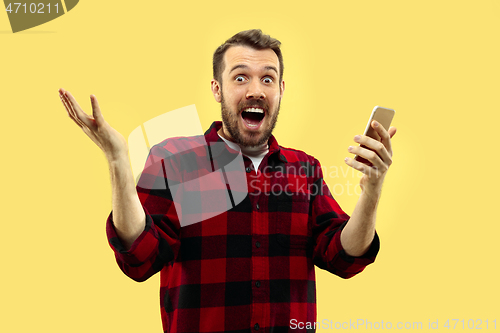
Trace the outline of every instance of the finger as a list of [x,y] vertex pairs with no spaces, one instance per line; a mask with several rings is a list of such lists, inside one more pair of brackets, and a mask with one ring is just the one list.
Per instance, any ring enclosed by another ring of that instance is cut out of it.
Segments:
[[[66,102],[69,106],[72,113],[75,118],[80,119],[80,121],[82,121],[81,116],[86,113],[84,113],[79,106],[79,105],[69,91],[66,91],[63,96]],[[71,99],[70,97],[71,95]],[[79,111],[78,109],[79,107]]]
[[93,129],[95,126],[93,122],[93,119],[88,116],[81,108],[76,100],[72,95],[70,92],[66,91],[65,95],[67,98],[68,103],[70,104],[78,119],[84,123],[85,125],[91,129]]
[[63,89],[59,89],[59,96],[62,103],[66,110],[69,117],[71,117],[71,115],[67,105],[65,102],[64,97],[62,90]]
[[70,116],[76,120],[78,118],[75,111],[74,111],[73,107],[70,102],[68,98],[67,93],[66,91],[62,89],[62,95],[60,95],[61,99],[63,102]]
[[68,114],[68,116],[72,117],[71,116],[70,111],[68,105],[66,104],[64,95],[65,91],[65,90],[61,88],[57,91],[59,91],[59,95],[60,99]]
[[388,131],[389,134],[391,139],[392,139],[392,138],[396,133],[397,132],[397,128],[393,127],[390,127]]
[[83,127],[87,127],[79,118],[76,113],[72,106],[69,102],[66,96],[63,96],[61,99],[67,110],[69,116],[77,125],[83,129]]
[[[364,148],[359,146],[357,147],[351,146],[347,148],[349,152],[357,155],[365,159],[369,162],[370,162],[372,166],[376,168],[382,172],[383,172],[389,167],[382,160],[377,153],[369,149]],[[356,162],[367,165],[368,167],[372,167],[371,166],[358,160]]]
[[388,132],[379,122],[373,120],[372,124],[372,128],[378,133],[381,138],[381,141],[384,145],[390,154],[392,155],[392,147],[390,138],[391,138]]
[[370,150],[374,151],[383,162],[389,165],[391,165],[392,161],[392,157],[391,159],[392,154],[387,150],[385,145],[381,142],[370,137],[358,135],[354,137],[354,141],[361,144],[363,146],[364,146]]
[[346,164],[359,171],[366,175],[370,176],[370,178],[373,174],[377,178],[380,174],[377,168],[368,166],[365,164],[355,160],[351,158],[346,157],[344,160]]
[[60,94],[60,98],[62,103],[66,110],[69,118],[73,120],[79,127],[83,127],[83,123],[77,119],[73,112],[71,107],[64,96]]
[[99,104],[95,96],[96,95],[90,95],[93,112],[93,116],[98,126],[102,126],[104,124],[104,120],[100,109]]

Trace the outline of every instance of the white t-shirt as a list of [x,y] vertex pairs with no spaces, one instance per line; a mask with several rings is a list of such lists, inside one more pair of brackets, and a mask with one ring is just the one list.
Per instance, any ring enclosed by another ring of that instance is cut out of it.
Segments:
[[219,134],[218,134],[221,139],[232,149],[237,151],[241,151],[243,155],[247,156],[253,163],[255,172],[257,172],[258,168],[264,157],[269,151],[269,148],[267,142],[261,146],[249,147],[241,147],[237,144],[233,142],[229,141],[224,138]]

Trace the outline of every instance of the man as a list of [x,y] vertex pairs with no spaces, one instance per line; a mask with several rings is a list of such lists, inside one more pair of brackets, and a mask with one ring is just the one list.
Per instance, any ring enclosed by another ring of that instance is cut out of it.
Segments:
[[[352,277],[374,261],[379,248],[379,241],[375,231],[375,216],[383,182],[392,158],[391,138],[397,129],[384,130],[376,121],[371,124],[381,137],[381,142],[358,134],[353,141],[366,147],[352,146],[347,150],[369,161],[370,166],[347,157],[345,163],[364,174],[360,182],[362,193],[351,217],[344,213],[331,195],[323,179],[319,162],[303,152],[280,146],[271,133],[276,123],[285,86],[283,79],[283,61],[278,41],[258,30],[239,32],[218,48],[214,54],[214,77],[211,83],[214,98],[221,104],[222,122],[215,122],[202,138],[209,144],[223,143],[226,151],[242,151],[248,195],[235,207],[197,223],[181,226],[181,213],[174,204],[174,196],[168,187],[154,189],[143,184],[164,182],[163,178],[182,178],[190,171],[177,168],[180,176],[171,171],[166,156],[176,156],[178,148],[189,147],[201,137],[166,140],[152,148],[136,190],[127,155],[128,151],[125,139],[104,121],[95,96],[91,96],[93,117],[87,116],[70,93],[60,89],[60,96],[70,116],[104,152],[109,164],[112,184],[113,210],[107,222],[108,237],[120,268],[132,279],[142,282],[160,270],[161,315],[165,332],[244,332],[257,331],[272,332],[305,331],[292,323],[312,323],[316,321],[316,299],[314,265],[345,278]],[[197,160],[205,158],[213,163],[212,151],[202,149],[189,158]]]

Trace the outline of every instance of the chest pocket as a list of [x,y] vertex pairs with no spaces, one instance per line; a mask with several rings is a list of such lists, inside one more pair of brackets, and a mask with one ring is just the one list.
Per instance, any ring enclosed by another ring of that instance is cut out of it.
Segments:
[[307,192],[292,192],[286,193],[286,192],[276,196],[276,219],[275,227],[276,239],[279,245],[286,248],[295,249],[306,249],[308,246],[312,237],[311,227],[309,224],[309,196]]

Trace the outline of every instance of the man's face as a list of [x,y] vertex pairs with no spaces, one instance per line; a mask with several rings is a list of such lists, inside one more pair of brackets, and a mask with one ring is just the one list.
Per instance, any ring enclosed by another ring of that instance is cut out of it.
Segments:
[[279,82],[279,62],[278,58],[272,49],[258,50],[243,46],[233,46],[228,49],[224,56],[224,70],[222,74],[222,83],[212,79],[212,91],[216,100],[221,103],[221,108],[223,127],[223,136],[228,139],[242,146],[257,146],[267,142],[275,126],[279,112],[280,104],[284,89],[284,81]]

